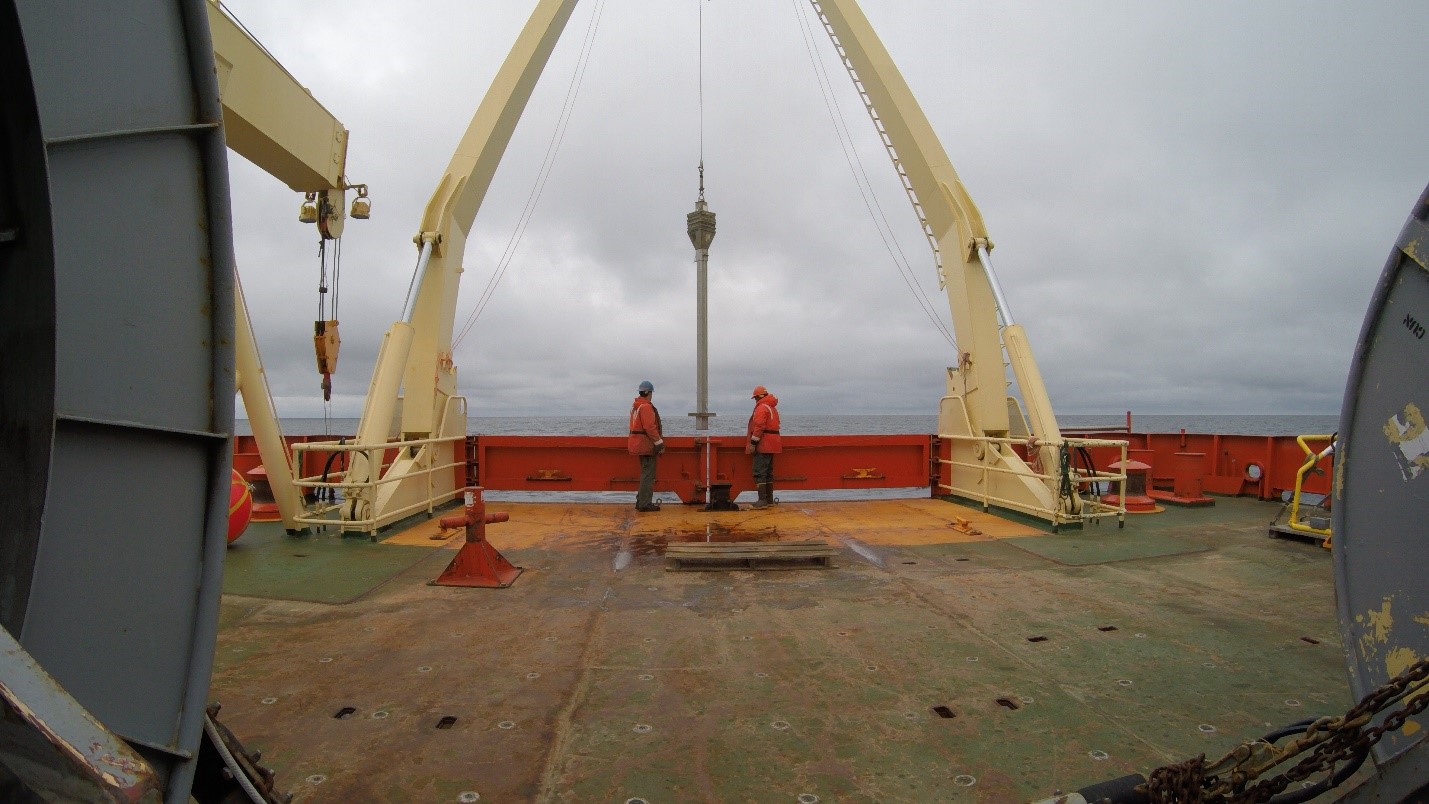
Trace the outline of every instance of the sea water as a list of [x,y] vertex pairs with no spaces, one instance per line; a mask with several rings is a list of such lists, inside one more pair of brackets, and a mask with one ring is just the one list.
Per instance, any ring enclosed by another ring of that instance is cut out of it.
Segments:
[[[1133,414],[1132,430],[1144,433],[1173,433],[1178,432],[1277,436],[1334,433],[1338,426],[1338,414],[1316,415],[1275,415]],[[931,434],[937,432],[937,415],[857,415],[781,413],[781,432],[787,435],[911,434]],[[629,422],[624,415],[597,416],[469,417],[468,432],[474,435],[549,435],[626,436]],[[281,424],[286,435],[317,435],[350,436],[357,430],[357,418],[284,418]],[[1064,430],[1073,431],[1081,427],[1126,426],[1126,413],[1115,414],[1058,416],[1058,423]],[[745,433],[746,417],[733,415],[713,418],[709,432],[713,435],[739,435]],[[692,417],[665,415],[661,420],[667,435],[695,435]],[[242,435],[252,434],[246,419],[235,421],[235,433]]]

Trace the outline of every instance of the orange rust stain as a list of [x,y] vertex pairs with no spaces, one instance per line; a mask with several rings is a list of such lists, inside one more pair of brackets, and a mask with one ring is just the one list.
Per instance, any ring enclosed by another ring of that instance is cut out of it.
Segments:
[[[498,549],[541,547],[547,549],[583,549],[596,542],[625,537],[687,542],[707,538],[715,541],[836,539],[849,536],[868,544],[887,545],[953,544],[1044,534],[1043,530],[973,509],[933,499],[822,502],[784,502],[770,509],[729,512],[705,512],[699,507],[667,502],[659,513],[637,513],[628,504],[543,503],[488,501],[488,510],[508,512],[510,521],[486,526],[486,538]],[[448,531],[447,538],[431,538],[442,533],[433,519],[385,539],[383,543],[456,548],[462,543],[462,531]]]

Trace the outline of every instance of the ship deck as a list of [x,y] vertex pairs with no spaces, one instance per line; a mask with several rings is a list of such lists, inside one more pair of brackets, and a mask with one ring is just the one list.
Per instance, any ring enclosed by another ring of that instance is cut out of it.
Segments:
[[[509,589],[429,587],[462,543],[426,522],[378,542],[332,534],[290,538],[275,524],[254,524],[229,553],[211,699],[222,703],[221,719],[278,774],[278,786],[302,801],[722,801],[1026,801],[1201,754],[1213,756],[1294,720],[1343,712],[1351,703],[1336,621],[1330,552],[1313,543],[1267,536],[1278,504],[1218,497],[1214,506],[1130,517],[1057,534],[938,499],[787,503],[762,511],[711,513],[675,505],[647,515],[613,504],[489,503],[512,521],[488,526],[487,539],[524,572]],[[834,568],[763,571],[670,572],[662,553],[672,541],[823,539],[839,549]]]

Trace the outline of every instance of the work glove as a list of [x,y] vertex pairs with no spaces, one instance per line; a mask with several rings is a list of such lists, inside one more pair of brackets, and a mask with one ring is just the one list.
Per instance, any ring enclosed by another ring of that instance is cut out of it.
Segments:
[[654,454],[658,455],[662,453],[666,449],[662,438],[654,442],[653,447]]
[[757,451],[758,438],[751,438],[747,443],[745,453],[751,455]]

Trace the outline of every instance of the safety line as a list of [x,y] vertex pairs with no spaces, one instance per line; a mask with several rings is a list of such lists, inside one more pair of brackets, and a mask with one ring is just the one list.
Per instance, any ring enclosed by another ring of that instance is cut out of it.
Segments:
[[[956,340],[916,278],[916,274],[891,227],[856,148],[849,128],[833,90],[832,82],[816,54],[812,27],[800,10],[799,0],[792,0],[806,49],[837,137],[864,204],[889,255],[919,306],[945,340],[957,351]],[[898,163],[880,123],[875,122],[905,184],[905,189],[909,189],[906,174]],[[937,250],[934,244],[935,266],[942,286],[942,272]],[[915,210],[923,224],[926,232],[930,231],[915,199]],[[823,16],[816,0],[809,1],[822,21]],[[842,58],[843,51],[835,36],[834,43]],[[862,89],[855,76],[856,88]],[[844,56],[846,68],[852,69]],[[833,36],[825,21],[826,30]],[[871,114],[873,108],[866,102]]]
[[494,271],[485,286],[475,305],[452,344],[453,350],[467,336],[486,307],[513,260],[543,192],[569,125],[589,61],[606,0],[598,0],[591,17],[555,129],[525,205]]

